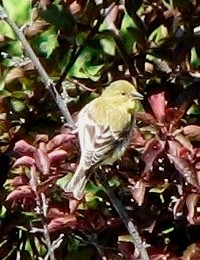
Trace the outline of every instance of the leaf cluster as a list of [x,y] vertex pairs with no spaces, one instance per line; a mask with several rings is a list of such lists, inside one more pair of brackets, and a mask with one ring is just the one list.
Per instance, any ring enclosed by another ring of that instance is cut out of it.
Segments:
[[[84,105],[99,94],[106,85],[117,79],[125,79],[134,82],[145,97],[140,111],[136,116],[137,127],[124,157],[111,167],[107,168],[109,185],[122,203],[133,223],[137,225],[141,237],[148,245],[147,249],[150,259],[198,259],[200,255],[199,223],[200,187],[200,131],[199,88],[200,44],[199,23],[200,7],[199,1],[189,0],[163,0],[147,1],[128,0],[122,1],[50,0],[2,0],[1,3],[24,34],[51,79],[53,79],[59,92],[70,97],[68,106],[74,118]],[[2,18],[0,25],[0,163],[1,178],[0,201],[0,216],[1,222],[0,259],[20,259],[53,259],[48,244],[50,238],[56,259],[100,259],[105,256],[109,259],[139,259],[131,239],[124,225],[104,191],[103,185],[93,173],[87,186],[85,199],[79,203],[62,191],[62,184],[72,176],[78,163],[80,152],[76,134],[64,127],[59,109],[48,92],[22,45],[6,22]]]

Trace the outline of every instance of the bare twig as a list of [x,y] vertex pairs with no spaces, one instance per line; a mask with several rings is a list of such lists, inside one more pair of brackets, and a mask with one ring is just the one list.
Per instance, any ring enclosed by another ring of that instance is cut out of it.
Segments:
[[131,220],[128,215],[123,206],[121,202],[115,195],[109,185],[107,181],[107,179],[106,174],[103,172],[103,168],[100,174],[98,174],[98,177],[103,184],[103,188],[105,192],[109,198],[112,203],[112,204],[119,215],[124,224],[132,239],[136,249],[138,250],[140,254],[141,260],[148,260],[150,259],[148,255],[147,251],[139,234],[136,227]]
[[40,197],[41,199],[41,209],[43,217],[44,218],[42,222],[43,222],[44,235],[48,250],[47,254],[45,258],[47,260],[49,257],[50,259],[51,260],[56,260],[54,252],[54,248],[52,246],[51,240],[48,229],[47,224],[46,225],[45,220],[47,216],[47,209],[48,207],[45,194],[43,193],[42,192]]
[[18,27],[15,23],[8,15],[6,11],[3,7],[4,6],[0,5],[0,18],[6,21],[10,26],[14,32],[21,42],[27,55],[28,55],[35,68],[41,77],[41,79],[44,84],[46,88],[50,93],[52,97],[57,104],[63,116],[68,124],[74,129],[76,128],[73,120],[66,104],[61,97],[57,91],[54,83],[49,77],[48,75],[41,64],[39,60],[35,54],[32,48],[26,39],[22,31]]
[[[47,218],[48,205],[46,197],[44,193],[39,194],[37,190],[37,187],[40,182],[39,178],[38,178],[35,166],[32,166],[31,169],[31,174],[30,183],[32,188],[36,195],[36,201],[37,203],[36,212],[42,215],[42,223],[43,229],[42,227],[42,232],[44,236],[48,250],[45,260],[49,259],[50,257],[50,260],[56,260],[54,253],[54,248],[52,245],[51,240],[46,222],[45,223],[46,216]],[[34,232],[34,229],[31,231]],[[37,230],[36,228],[35,231]]]
[[52,246],[50,236],[48,230],[47,224],[45,222],[47,215],[48,206],[45,194],[43,193],[39,194],[37,191],[37,187],[40,182],[40,181],[37,175],[35,166],[32,166],[31,169],[31,177],[30,182],[31,186],[34,191],[36,195],[36,201],[37,203],[36,212],[42,215],[42,224],[43,228],[42,231],[43,235],[44,235],[48,250],[47,255],[49,256],[45,259],[48,259],[50,256],[50,260],[55,260],[54,250],[52,250]]
[[134,82],[132,83],[136,84],[136,82],[135,82],[137,74],[136,69],[135,69],[129,56],[130,56],[127,52],[122,43],[120,36],[118,35],[113,31],[111,31],[111,34],[112,36],[115,41],[117,50],[119,54],[123,60],[123,61],[125,65],[129,71],[129,73],[132,77],[134,80]]

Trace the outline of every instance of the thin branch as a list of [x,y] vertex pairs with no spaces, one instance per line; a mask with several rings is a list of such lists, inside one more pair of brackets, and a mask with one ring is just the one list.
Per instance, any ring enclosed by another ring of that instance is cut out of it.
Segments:
[[103,172],[103,168],[100,174],[97,175],[102,184],[103,182],[103,188],[105,192],[109,198],[112,203],[112,204],[119,215],[124,224],[132,239],[136,249],[138,250],[140,254],[141,260],[150,260],[146,249],[140,236],[136,227],[131,220],[128,215],[124,208],[124,207],[121,202],[115,195],[109,185],[107,181],[107,175]]
[[[36,209],[35,209],[37,213],[42,215],[42,232],[44,236],[48,250],[45,260],[48,260],[46,259],[50,258],[50,260],[56,260],[54,252],[54,247],[52,246],[51,239],[49,234],[48,227],[45,220],[47,216],[48,206],[47,200],[45,194],[43,193],[39,194],[37,190],[37,187],[40,182],[36,172],[36,168],[37,167],[33,166],[31,168],[30,174],[31,173],[30,183],[32,188],[36,195],[36,201],[37,205]],[[32,232],[34,232],[38,229],[32,229]]]
[[[76,61],[81,53],[84,49],[88,45],[92,38],[96,35],[98,31],[100,26],[106,17],[112,10],[115,7],[116,3],[112,3],[107,11],[105,8],[103,14],[99,17],[97,17],[97,22],[88,34],[85,40],[81,46],[77,49],[75,49],[75,45],[70,57],[69,62],[66,66],[64,70],[56,84],[56,88],[59,89],[59,88],[66,77],[69,70],[73,65]],[[105,5],[107,1],[103,1],[103,5]]]
[[74,122],[66,104],[61,97],[57,91],[54,83],[49,77],[39,60],[35,54],[32,48],[26,39],[22,31],[18,27],[14,21],[9,17],[6,11],[3,7],[4,6],[0,5],[0,18],[6,21],[10,26],[22,44],[27,55],[28,55],[32,62],[34,67],[37,71],[38,73],[41,77],[42,82],[43,82],[46,88],[50,93],[52,97],[57,104],[63,116],[68,124],[74,129],[76,128]]
[[123,60],[123,61],[125,65],[129,71],[130,75],[136,79],[137,74],[136,70],[133,65],[132,62],[132,61],[129,56],[130,56],[127,52],[123,45],[123,44],[119,35],[115,35],[117,34],[113,31],[111,31],[111,34],[113,38],[115,41],[116,47],[119,54]]
[[43,222],[44,235],[46,243],[47,243],[48,252],[47,253],[46,259],[50,258],[50,260],[56,260],[54,252],[54,248],[52,246],[51,240],[48,229],[47,224],[46,225],[45,220],[47,216],[47,210],[48,206],[46,202],[46,197],[44,193],[41,193],[41,207],[43,218],[44,218],[42,222]]

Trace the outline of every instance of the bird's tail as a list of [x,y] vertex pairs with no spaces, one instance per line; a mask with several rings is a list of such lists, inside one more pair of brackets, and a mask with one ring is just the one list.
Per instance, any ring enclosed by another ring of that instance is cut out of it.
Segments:
[[87,171],[84,169],[79,165],[76,171],[71,179],[66,185],[64,188],[64,191],[67,192],[72,192],[75,199],[80,200],[83,198],[84,192],[85,187],[87,182]]

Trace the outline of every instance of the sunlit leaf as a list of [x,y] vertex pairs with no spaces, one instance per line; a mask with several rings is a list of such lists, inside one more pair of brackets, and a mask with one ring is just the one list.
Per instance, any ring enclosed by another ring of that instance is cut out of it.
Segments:
[[15,162],[13,166],[14,167],[21,166],[25,165],[23,166],[30,166],[35,164],[35,161],[32,157],[28,156],[23,156],[19,158],[15,161]]
[[182,130],[184,135],[190,140],[195,141],[200,141],[200,126],[194,125],[188,125],[182,128],[184,129]]
[[12,18],[15,21],[20,25],[24,25],[26,23],[30,21],[31,11],[31,1],[29,0],[19,0],[21,1],[15,0],[8,0],[10,1],[3,0],[2,2],[8,13]]
[[153,31],[149,37],[149,40],[152,41],[153,41],[158,45],[164,41],[164,40],[167,36],[168,32],[167,34],[167,28],[162,25],[160,26]]
[[16,143],[14,147],[14,151],[20,154],[21,155],[33,155],[34,151],[35,151],[35,147],[31,145],[24,140],[21,140],[17,142]]
[[114,56],[116,52],[116,48],[115,41],[111,38],[107,38],[109,37],[100,39],[100,44],[102,45],[103,51],[109,55],[110,55]]
[[45,175],[48,174],[49,174],[50,166],[50,160],[46,152],[45,152],[39,148],[35,150],[34,155],[35,162],[37,167],[41,173]]
[[165,100],[164,92],[162,92],[160,93],[151,95],[148,99],[149,102],[154,113],[154,114],[158,120],[162,122],[165,116],[166,101]]
[[195,220],[196,210],[197,203],[199,199],[199,194],[189,194],[186,199],[186,204],[188,211],[187,219],[190,224],[195,224]]

